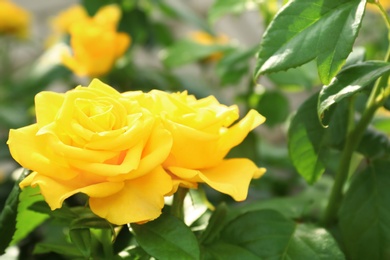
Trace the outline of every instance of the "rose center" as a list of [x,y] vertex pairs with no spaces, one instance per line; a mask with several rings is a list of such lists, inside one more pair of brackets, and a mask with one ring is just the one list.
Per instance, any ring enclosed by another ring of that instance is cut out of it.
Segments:
[[[115,117],[113,114],[114,105],[102,100],[84,100],[80,99],[77,103],[79,110],[86,116],[83,118],[86,118],[98,128],[97,131],[102,131],[113,130],[115,123]],[[83,124],[82,120],[80,123]]]

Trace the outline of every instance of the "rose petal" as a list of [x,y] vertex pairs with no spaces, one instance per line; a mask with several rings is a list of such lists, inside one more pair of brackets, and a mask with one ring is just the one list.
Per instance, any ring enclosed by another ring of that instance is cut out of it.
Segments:
[[254,178],[258,178],[265,173],[265,168],[258,168],[250,159],[244,159],[238,158],[236,159],[228,159],[221,162],[218,166],[211,168],[199,170],[193,170],[176,167],[170,167],[168,170],[180,178],[189,181],[194,181],[204,182],[214,189],[231,196],[237,201],[241,201],[246,199],[250,181]]
[[44,125],[52,123],[55,119],[58,112],[64,100],[64,95],[62,94],[56,93],[54,92],[45,91],[38,93],[35,97],[35,108],[37,120],[37,124],[40,126],[44,126]]
[[119,225],[128,223],[141,222],[152,220],[159,216],[164,205],[164,195],[172,190],[172,182],[168,174],[160,167],[158,167],[148,174],[136,179],[130,180],[125,182],[125,187],[117,193],[105,198],[98,198],[91,196],[89,203],[92,211],[99,216],[106,219],[112,223]]
[[139,176],[149,172],[158,165],[161,165],[167,157],[171,149],[172,145],[172,137],[169,131],[165,130],[160,124],[157,124],[152,132],[150,137],[144,148],[142,158],[139,166],[137,170],[131,176]]
[[[52,154],[53,153],[47,141],[46,136],[35,136],[38,129],[36,124],[35,124],[15,130],[11,129],[9,135],[8,144],[12,156],[18,163],[24,167],[40,173],[47,176],[55,176],[55,178],[66,180],[74,178],[77,173],[69,169],[69,167],[66,161],[63,157],[59,157]],[[53,157],[56,158],[54,161]]]
[[261,124],[265,121],[265,118],[256,111],[256,110],[251,109],[245,117],[236,124],[231,127],[224,133],[223,133],[219,142],[219,150],[224,151],[223,157],[234,147],[241,143],[245,138],[249,132]]
[[52,210],[56,209],[61,207],[64,200],[73,195],[79,193],[83,193],[96,198],[102,197],[106,197],[116,193],[121,190],[124,186],[124,182],[106,182],[94,184],[83,183],[80,179],[71,180],[58,182],[53,179],[34,172],[28,176],[20,183],[20,187],[34,186],[38,185],[42,194]]

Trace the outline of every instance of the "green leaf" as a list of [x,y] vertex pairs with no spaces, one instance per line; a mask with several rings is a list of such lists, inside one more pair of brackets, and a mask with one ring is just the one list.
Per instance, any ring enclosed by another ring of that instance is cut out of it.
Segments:
[[327,85],[337,73],[345,61],[352,49],[353,44],[358,34],[365,9],[366,0],[292,0],[280,10],[264,34],[260,49],[258,55],[258,61],[255,76],[258,77],[262,74],[280,71],[299,66],[312,60],[316,59],[318,71],[322,82]]
[[257,7],[259,1],[251,0],[216,0],[211,7],[208,12],[208,18],[211,23],[213,23],[219,18],[225,15],[230,13],[235,14],[239,14],[249,9],[252,9]]
[[118,30],[126,33],[131,36],[132,44],[138,44],[136,43],[144,44],[148,41],[152,33],[153,28],[151,23],[145,11],[139,8],[133,8],[128,11],[124,11],[121,18],[120,22],[118,26]]
[[320,84],[316,67],[314,62],[309,62],[299,67],[290,69],[287,71],[283,71],[277,72],[267,75],[268,78],[280,88],[290,90],[295,90],[310,89],[315,86]]
[[340,211],[340,226],[345,247],[348,258],[356,260],[375,259],[390,259],[390,195],[389,191],[390,183],[390,177],[389,173],[390,161],[386,160],[374,160],[364,171],[356,175],[342,203]]
[[337,104],[326,116],[324,120],[330,127],[324,128],[320,123],[318,119],[316,110],[318,97],[316,93],[302,104],[291,121],[288,133],[288,148],[290,157],[292,162],[299,174],[303,176],[308,183],[312,184],[318,180],[325,170],[326,166],[329,162],[329,148],[335,148],[337,149],[341,147],[346,134],[347,123],[345,119],[348,111],[348,102],[342,102]]
[[240,215],[246,212],[268,209],[276,210],[288,219],[293,219],[301,221],[305,219],[318,219],[323,211],[327,203],[327,199],[330,193],[331,188],[333,184],[333,177],[325,176],[319,181],[311,186],[306,187],[302,192],[294,196],[283,197],[279,197],[253,202],[239,207],[231,211],[228,218],[234,219],[236,215]]
[[32,231],[40,225],[50,217],[48,215],[36,212],[30,209],[30,206],[38,202],[44,202],[44,198],[40,193],[39,187],[31,188],[33,187],[24,188],[19,197],[18,213],[17,218],[16,231],[13,237],[12,244],[15,244],[24,238]]
[[238,83],[241,78],[246,75],[249,69],[249,59],[253,57],[258,48],[257,46],[256,46],[246,50],[238,50],[238,49],[227,54],[218,62],[217,66],[216,71],[221,80],[221,85],[234,84]]
[[217,52],[224,52],[231,49],[232,47],[228,45],[210,45],[200,44],[190,40],[185,39],[177,42],[173,45],[167,48],[163,53],[162,61],[166,66],[171,68],[179,66],[204,59]]
[[120,254],[114,257],[115,260],[119,259],[128,260],[135,260],[133,259],[142,260],[150,260],[151,258],[151,256],[146,253],[141,247],[131,247],[131,248],[125,251],[120,252]]
[[224,221],[227,215],[228,209],[225,203],[222,203],[215,209],[209,220],[207,227],[201,235],[199,239],[201,243],[205,244],[209,243],[219,237],[220,232],[225,224]]
[[260,258],[251,252],[239,246],[230,244],[228,243],[219,242],[205,247],[205,251],[203,253],[206,255],[201,259],[206,260],[223,260],[227,259],[232,260],[257,260]]
[[150,255],[158,259],[200,259],[200,249],[196,238],[193,232],[180,220],[175,217],[168,214],[162,214],[160,217],[153,221],[141,225],[135,224],[131,224],[131,227],[135,233],[137,242]]
[[46,253],[53,252],[57,253],[61,255],[70,256],[74,258],[72,259],[78,259],[74,257],[82,258],[83,256],[77,248],[70,244],[65,244],[67,245],[62,244],[50,243],[40,243],[36,245],[34,249],[33,254],[42,254]]
[[229,223],[221,233],[220,241],[226,244],[240,247],[248,252],[257,256],[261,259],[327,259],[331,260],[344,259],[344,257],[333,238],[325,229],[316,227],[311,225],[298,224],[286,218],[278,212],[271,210],[259,210],[257,211],[249,212],[239,216]]
[[267,91],[261,94],[261,96],[255,109],[266,118],[265,124],[271,127],[284,122],[287,118],[290,110],[289,105],[289,101],[285,95],[281,92],[276,90],[274,91]]
[[91,254],[91,233],[89,229],[87,228],[79,228],[77,229],[71,229],[69,232],[70,238],[73,244],[79,249],[83,256],[89,259],[89,258]]
[[288,146],[289,154],[293,164],[301,176],[303,176],[308,183],[314,183],[323,173],[325,169],[325,165],[321,161],[319,157],[321,150],[319,145],[326,130],[319,123],[315,110],[318,95],[314,95],[304,103],[298,110],[291,122],[288,132]]
[[180,4],[180,2],[176,2],[175,7],[166,3],[166,1],[155,1],[155,2],[158,6],[162,12],[171,17],[178,19],[180,19],[192,25],[194,25],[202,30],[211,34],[213,34],[213,31],[208,23],[203,19],[199,17],[189,8],[184,4]]
[[6,249],[10,243],[14,234],[16,227],[17,209],[19,201],[19,195],[20,191],[19,184],[25,176],[27,174],[27,170],[24,170],[19,179],[15,184],[5,203],[5,205],[1,212],[0,217],[0,255],[4,254]]
[[374,129],[370,128],[368,128],[365,132],[361,140],[357,149],[357,153],[358,152],[371,159],[384,158],[389,158],[390,156],[390,142],[389,137],[385,134]]
[[318,102],[318,117],[321,119],[325,110],[329,109],[332,105],[347,97],[351,96],[356,93],[368,86],[384,74],[390,71],[390,63],[386,62],[378,61],[367,61],[352,65],[342,70],[332,81],[329,85],[324,86],[320,92]]

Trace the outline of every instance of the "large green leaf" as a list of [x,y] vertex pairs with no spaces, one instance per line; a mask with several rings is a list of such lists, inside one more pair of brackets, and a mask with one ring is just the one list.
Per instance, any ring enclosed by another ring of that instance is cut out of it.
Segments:
[[210,45],[200,44],[190,40],[184,39],[186,40],[181,40],[177,42],[173,45],[166,49],[163,53],[162,59],[164,64],[168,67],[175,67],[179,66],[200,60],[208,57],[212,54],[219,52],[223,52],[231,49],[232,47],[228,45],[220,45],[216,44],[214,45]]
[[288,147],[290,158],[298,173],[304,177],[308,183],[312,184],[318,180],[325,170],[326,166],[333,162],[334,158],[329,148],[340,149],[345,138],[347,126],[347,121],[346,119],[348,111],[348,100],[339,103],[327,114],[323,121],[330,126],[325,129],[321,124],[316,113],[318,94],[315,94],[302,104],[292,119],[288,132]]
[[315,113],[316,99],[317,95],[307,100],[299,109],[291,121],[288,133],[288,144],[289,154],[293,164],[300,175],[303,176],[308,183],[313,183],[322,175],[325,170],[325,166],[319,157],[319,153],[322,151],[317,144],[321,142],[323,136],[326,129],[321,126]]
[[380,160],[372,161],[364,171],[356,175],[345,197],[340,210],[340,226],[345,247],[349,259],[359,260],[372,259],[390,259],[390,194],[389,190],[390,184],[390,174],[389,176],[390,161]]
[[324,84],[328,84],[337,73],[345,61],[352,49],[353,44],[358,34],[365,9],[366,0],[292,0],[280,10],[264,34],[259,52],[256,73],[256,78],[262,74],[284,70],[295,67],[316,59],[318,69],[321,80]]
[[318,106],[317,110],[319,118],[322,118],[324,111],[334,104],[345,98],[350,96],[360,91],[372,83],[381,76],[386,73],[390,71],[390,63],[386,62],[378,61],[368,61],[349,66],[342,70],[332,81],[329,85],[324,86],[320,92],[318,102]]
[[298,224],[286,218],[275,210],[259,210],[243,214],[228,223],[222,231],[218,240],[205,246],[205,250],[212,254],[216,254],[216,247],[227,247],[227,245],[232,245],[232,247],[239,247],[242,252],[248,255],[254,255],[261,259],[327,259],[331,260],[344,259],[344,257],[333,238],[325,229],[303,224]]
[[193,232],[179,219],[169,214],[164,214],[155,220],[142,225],[136,224],[132,224],[131,227],[135,233],[137,242],[150,255],[158,259],[200,259],[200,249],[196,238]]

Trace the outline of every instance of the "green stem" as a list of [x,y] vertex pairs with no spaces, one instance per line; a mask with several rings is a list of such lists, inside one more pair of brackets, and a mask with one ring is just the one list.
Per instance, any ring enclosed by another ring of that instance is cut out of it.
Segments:
[[[327,207],[322,220],[321,221],[322,225],[329,226],[337,220],[337,216],[343,197],[343,189],[349,174],[351,160],[354,152],[358,146],[365,131],[372,119],[377,109],[382,106],[387,97],[388,93],[384,90],[386,89],[389,76],[389,73],[385,73],[376,83],[369,96],[364,113],[357,124],[355,126],[353,120],[349,120],[349,123],[345,146],[342,152],[340,163],[336,173],[334,185],[333,185]],[[390,49],[389,47],[385,60],[390,62]],[[350,119],[354,114],[354,110],[350,108]]]
[[375,3],[378,7],[379,8],[383,18],[385,19],[386,23],[388,29],[390,29],[390,19],[387,12],[380,3],[379,1],[375,1],[377,2]]
[[177,217],[182,220],[184,220],[184,200],[188,191],[188,189],[187,188],[179,187],[175,194],[173,196],[173,200],[171,208],[171,214]]

